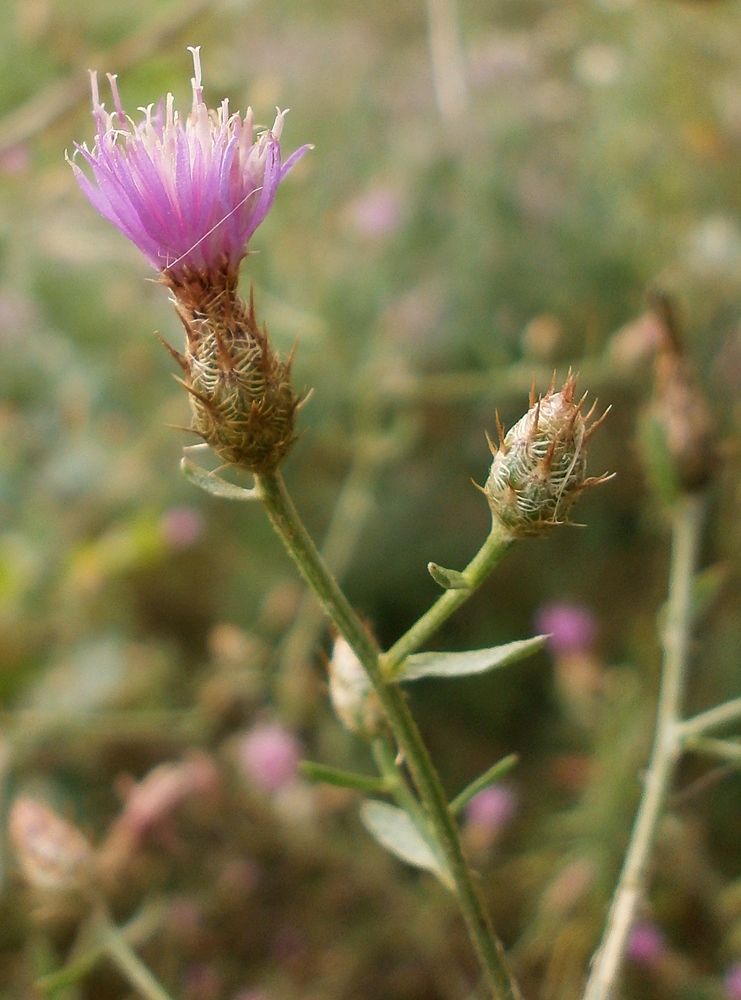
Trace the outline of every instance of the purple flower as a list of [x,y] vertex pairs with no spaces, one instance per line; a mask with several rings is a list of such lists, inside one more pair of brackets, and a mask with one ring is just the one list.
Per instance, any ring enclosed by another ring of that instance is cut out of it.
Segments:
[[543,606],[538,613],[536,620],[536,626],[539,632],[551,634],[547,644],[554,654],[585,652],[593,645],[596,636],[597,625],[594,615],[585,606],[566,603],[552,603]]
[[297,775],[301,752],[301,745],[292,732],[279,724],[258,724],[239,742],[239,757],[245,772],[255,786],[264,792],[276,792],[293,781]]
[[[192,109],[185,119],[174,109],[173,95],[142,110],[144,118],[138,125],[123,110],[115,76],[108,74],[115,110],[109,113],[100,99],[96,72],[91,72],[93,109],[98,131],[92,149],[78,143],[71,163],[78,183],[91,204],[137,246],[157,271],[167,270],[176,279],[190,272],[209,273],[226,269],[235,271],[246,251],[249,239],[268,213],[280,181],[295,162],[311,147],[303,146],[281,163],[280,139],[286,112],[278,111],[273,127],[253,137],[254,127],[251,108],[242,119],[239,113],[231,114],[226,98],[215,111],[204,104],[199,47],[191,47],[194,65]],[[92,168],[91,179],[74,160],[79,156]]]
[[645,967],[653,967],[662,956],[666,949],[663,933],[656,923],[648,921],[640,921],[632,926],[627,947],[627,958],[637,965]]

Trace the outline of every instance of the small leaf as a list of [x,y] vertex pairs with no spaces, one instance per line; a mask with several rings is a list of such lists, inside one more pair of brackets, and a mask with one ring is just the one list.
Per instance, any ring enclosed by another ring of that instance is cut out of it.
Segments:
[[180,465],[181,472],[191,483],[207,492],[220,498],[246,501],[260,499],[257,489],[246,489],[235,485],[195,465],[183,456]]
[[399,859],[412,866],[432,872],[448,888],[453,889],[452,878],[406,812],[392,805],[372,800],[364,803],[360,810],[360,818],[367,830],[379,844]]
[[548,637],[544,634],[529,639],[515,641],[497,647],[461,652],[426,652],[410,655],[398,677],[402,681],[414,680],[425,677],[458,677],[479,674],[494,668],[501,667],[525,658],[533,654],[543,647]]
[[429,562],[427,568],[434,581],[445,590],[454,590],[452,589],[466,590],[470,589],[470,585],[463,574],[458,571],[445,568],[433,562]]
[[299,766],[300,773],[309,780],[313,782],[321,782],[341,787],[346,787],[366,793],[384,793],[390,790],[384,780],[376,777],[356,774],[320,764],[307,760],[302,760]]

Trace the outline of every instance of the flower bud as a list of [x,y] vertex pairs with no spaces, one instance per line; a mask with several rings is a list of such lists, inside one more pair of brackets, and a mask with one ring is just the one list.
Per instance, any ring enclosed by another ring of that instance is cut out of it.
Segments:
[[82,833],[44,804],[29,798],[19,797],[13,804],[9,819],[9,833],[24,877],[36,889],[53,892],[68,892],[82,887],[92,879],[94,862],[92,848]]
[[551,527],[565,522],[570,508],[583,490],[610,477],[586,478],[586,444],[605,416],[587,426],[594,408],[585,416],[580,413],[584,397],[575,403],[574,397],[576,378],[570,373],[562,390],[555,393],[552,384],[545,396],[536,399],[532,392],[529,411],[505,434],[497,418],[499,434],[499,449],[489,442],[494,458],[484,489],[493,515],[514,537],[542,535]]
[[336,714],[344,726],[351,732],[370,738],[379,734],[384,724],[384,715],[379,699],[366,673],[356,655],[344,638],[340,636],[335,641],[331,658],[328,666],[330,699]]
[[219,275],[200,275],[186,271],[176,275],[166,269],[161,276],[173,293],[176,309],[187,334],[184,354],[166,345],[184,373],[181,382],[189,392],[193,418],[193,429],[226,462],[260,475],[274,471],[284,459],[295,440],[294,423],[300,400],[294,395],[290,379],[291,357],[284,363],[270,344],[266,330],[257,324],[252,295],[248,306],[236,293],[236,279],[227,268]]
[[703,489],[708,483],[716,469],[718,457],[712,414],[697,379],[693,365],[682,346],[678,322],[672,303],[664,296],[656,293],[653,304],[664,334],[655,358],[653,398],[640,427],[644,457],[657,490],[670,503],[678,492],[691,492]]

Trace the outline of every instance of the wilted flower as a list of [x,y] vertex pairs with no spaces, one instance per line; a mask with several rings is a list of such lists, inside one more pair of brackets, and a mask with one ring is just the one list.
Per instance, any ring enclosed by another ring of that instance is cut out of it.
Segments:
[[[173,95],[142,110],[144,118],[138,125],[124,112],[115,75],[108,74],[115,110],[109,113],[100,99],[97,74],[91,71],[93,110],[98,132],[92,148],[77,144],[71,164],[80,187],[93,206],[137,246],[153,267],[178,279],[187,274],[236,269],[246,250],[248,241],[268,212],[281,179],[309,147],[303,146],[282,164],[280,142],[286,112],[279,111],[272,128],[253,138],[254,120],[251,108],[243,118],[237,113],[230,113],[228,99],[217,109],[209,109],[204,102],[199,47],[191,47],[194,65],[192,109],[185,119],[174,108]],[[91,180],[76,161],[78,154],[92,169]]]

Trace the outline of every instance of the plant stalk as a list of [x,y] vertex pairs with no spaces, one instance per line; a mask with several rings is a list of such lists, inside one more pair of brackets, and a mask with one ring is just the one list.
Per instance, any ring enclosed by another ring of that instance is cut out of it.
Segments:
[[386,678],[392,679],[398,676],[407,657],[418,650],[471,595],[482,584],[506,553],[515,540],[495,518],[489,535],[481,548],[461,574],[467,584],[466,588],[446,590],[431,607],[381,658],[381,669]]
[[681,715],[690,643],[690,629],[692,614],[692,586],[698,555],[705,503],[702,495],[690,494],[681,497],[674,508],[672,520],[672,549],[665,630],[662,639],[664,654],[653,749],[644,784],[644,789],[623,866],[609,912],[605,930],[587,982],[584,1000],[609,1000],[615,995],[625,950],[638,905],[644,893],[649,861],[667,795],[683,748]]
[[379,696],[398,746],[406,762],[418,793],[454,882],[460,907],[495,1000],[520,1000],[520,993],[509,971],[503,948],[496,935],[475,886],[461,846],[455,821],[449,808],[446,796],[402,691],[396,684],[386,682],[380,666],[380,650],[353,609],[324,562],[300,519],[288,494],[281,476],[278,472],[256,477],[256,486],[268,516],[301,574],[320,600],[330,618],[359,658]]

